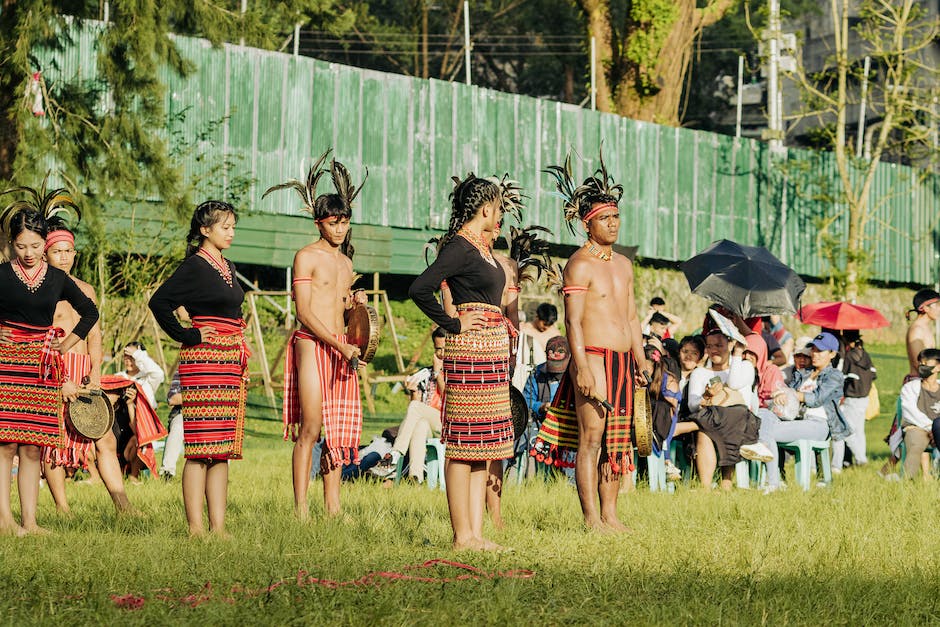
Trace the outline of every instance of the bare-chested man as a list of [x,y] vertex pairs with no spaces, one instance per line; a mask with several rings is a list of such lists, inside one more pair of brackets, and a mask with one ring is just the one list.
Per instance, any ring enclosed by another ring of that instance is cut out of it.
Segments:
[[284,417],[286,438],[291,435],[295,441],[292,460],[295,513],[302,521],[309,518],[308,491],[314,444],[320,439],[321,430],[325,432],[325,445],[320,467],[323,480],[325,510],[330,516],[340,513],[340,483],[342,466],[356,460],[361,437],[362,415],[357,374],[355,368],[360,352],[358,347],[347,343],[345,333],[347,312],[356,304],[366,302],[364,291],[351,292],[354,277],[349,240],[352,202],[358,192],[351,184],[345,167],[333,160],[330,170],[337,193],[315,196],[316,172],[326,155],[311,170],[304,198],[306,209],[315,217],[320,239],[297,252],[293,264],[293,291],[297,318],[303,327],[291,337],[286,363]]
[[[540,432],[536,450],[547,443],[552,448],[552,461],[564,460],[572,442],[560,425],[571,418],[572,402],[577,421],[576,483],[585,523],[589,528],[605,531],[627,531],[617,514],[617,501],[621,477],[634,470],[630,430],[634,386],[647,369],[634,293],[634,277],[631,260],[611,250],[619,233],[620,215],[617,205],[622,188],[614,186],[603,165],[572,197],[566,198],[566,216],[570,221],[579,220],[587,231],[588,241],[571,256],[564,270],[565,324],[572,358],[567,381],[562,383]],[[559,180],[559,192],[577,189],[570,181],[570,168],[553,168],[550,172]]]
[[[94,442],[93,448],[69,427],[68,437],[69,449],[65,451],[47,450],[43,461],[44,474],[58,511],[68,514],[69,510],[65,489],[66,466],[87,462],[91,469],[96,465],[101,478],[113,501],[118,513],[129,513],[134,511],[127,498],[116,450],[117,444],[115,435],[111,432]],[[64,356],[69,378],[92,389],[101,389],[102,335],[100,324],[96,322],[84,341],[80,341]],[[73,234],[68,229],[58,228],[49,232],[46,242],[46,257],[49,265],[67,273],[85,295],[95,301],[95,293],[93,287],[71,275],[76,253]],[[69,333],[79,321],[79,314],[66,302],[61,300],[56,307],[53,324]],[[88,459],[89,454],[94,454],[94,460]]]
[[915,313],[916,317],[909,327],[906,337],[907,351],[910,369],[908,377],[919,377],[918,372],[919,361],[918,356],[922,350],[936,347],[936,322],[940,314],[940,294],[934,290],[925,288],[917,291],[913,299],[913,308],[911,312]]

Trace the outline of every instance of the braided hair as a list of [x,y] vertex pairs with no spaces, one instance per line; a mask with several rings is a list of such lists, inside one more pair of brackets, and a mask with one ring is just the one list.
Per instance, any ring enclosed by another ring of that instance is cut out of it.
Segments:
[[215,200],[207,200],[197,206],[193,214],[187,239],[186,258],[190,257],[197,252],[206,238],[201,232],[202,227],[210,228],[223,220],[229,214],[237,221],[237,214],[235,208],[227,202]]
[[452,203],[452,211],[448,231],[439,239],[438,250],[444,247],[468,221],[472,219],[484,204],[502,199],[499,185],[489,180],[476,177],[471,171],[463,181],[456,177],[452,177],[455,187],[450,196]]

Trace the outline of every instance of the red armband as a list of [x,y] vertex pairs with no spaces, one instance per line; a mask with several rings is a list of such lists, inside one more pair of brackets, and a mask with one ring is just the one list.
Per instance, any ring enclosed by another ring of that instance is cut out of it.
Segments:
[[569,295],[574,293],[578,293],[587,292],[588,288],[584,286],[566,286],[562,288],[562,294]]

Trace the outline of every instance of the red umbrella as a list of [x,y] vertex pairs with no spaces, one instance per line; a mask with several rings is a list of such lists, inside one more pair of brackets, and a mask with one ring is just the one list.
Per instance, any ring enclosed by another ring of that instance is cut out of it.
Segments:
[[889,326],[888,320],[875,308],[843,302],[821,302],[803,306],[798,313],[801,322],[838,330],[848,330],[871,329]]

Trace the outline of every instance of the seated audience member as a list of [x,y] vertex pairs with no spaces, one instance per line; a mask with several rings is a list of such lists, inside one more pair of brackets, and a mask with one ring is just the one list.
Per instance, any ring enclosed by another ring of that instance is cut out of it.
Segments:
[[546,360],[546,349],[548,340],[561,334],[557,326],[558,314],[557,307],[550,303],[541,303],[536,309],[534,321],[522,323],[519,330],[533,340],[530,349],[532,353],[531,364],[536,365],[542,363]]
[[178,460],[183,450],[182,394],[178,367],[172,375],[167,394],[167,402],[170,408],[167,427],[168,434],[165,443],[160,470],[160,476],[166,481],[170,481],[175,477]]
[[[370,444],[358,449],[359,461],[343,465],[340,478],[345,481],[352,481],[369,475],[386,480],[386,486],[391,485],[396,469],[396,462],[392,458],[392,442],[397,438],[397,427],[384,430],[381,435],[374,437]],[[320,462],[324,461],[322,454],[322,441],[321,439]],[[313,464],[314,468],[319,464]]]
[[745,347],[725,336],[720,330],[712,328],[705,338],[705,353],[708,359],[706,366],[696,368],[689,377],[688,392],[689,421],[677,424],[676,434],[696,431],[696,467],[704,489],[710,490],[716,466],[721,468],[721,488],[731,490],[734,466],[741,459],[739,451],[742,445],[757,442],[759,420],[751,411],[755,373],[754,365],[741,357]]
[[[830,439],[843,440],[852,432],[839,407],[843,396],[844,378],[842,372],[832,367],[832,361],[839,349],[839,342],[833,334],[824,332],[816,336],[811,343],[812,357],[812,368],[795,371],[789,385],[800,405],[800,416],[795,420],[781,420],[774,412],[761,412],[761,419],[759,443],[741,446],[741,456],[747,459],[767,462],[767,491],[774,491],[780,487],[777,443],[804,439],[820,441]],[[787,392],[781,390],[777,393],[778,397]],[[781,399],[775,398],[775,403],[782,404]]]
[[405,417],[400,425],[391,451],[393,465],[400,455],[409,454],[408,479],[419,482],[423,481],[427,438],[440,436],[442,426],[441,415],[444,387],[443,364],[442,360],[445,341],[445,331],[438,326],[432,333],[434,352],[432,366],[423,368],[405,381],[405,388],[411,395],[411,400],[407,408]]
[[[548,409],[560,382],[568,368],[570,357],[569,345],[566,336],[559,336],[549,339],[546,348],[547,358],[545,362],[538,365],[527,380],[523,393],[530,415],[530,419],[523,441],[518,443],[519,448],[526,451],[531,451]],[[537,461],[534,456],[530,456],[526,476],[543,473],[546,477],[554,475],[554,467]]]
[[925,481],[930,479],[929,456],[924,455],[925,449],[935,445],[936,439],[940,432],[940,382],[938,382],[938,366],[940,366],[940,349],[923,349],[918,356],[918,377],[912,378],[902,386],[900,393],[901,409],[901,425],[906,451],[904,470],[907,477],[914,480],[920,472]]
[[661,340],[665,337],[668,332],[669,326],[669,319],[659,312],[655,312],[650,318],[648,335]]
[[868,406],[868,398],[874,381],[877,377],[877,372],[865,347],[858,330],[847,330],[842,334],[845,345],[845,352],[841,370],[845,377],[842,411],[853,432],[845,441],[833,441],[832,471],[838,473],[842,471],[846,446],[850,450],[856,465],[863,465],[867,463],[867,451],[865,431],[866,413]]
[[648,364],[652,364],[652,373],[649,389],[652,406],[653,428],[655,435],[653,444],[655,453],[662,452],[668,480],[680,480],[681,472],[670,458],[670,446],[677,425],[678,409],[682,396],[679,390],[679,366],[658,344],[654,337],[644,348]]
[[124,370],[117,373],[116,376],[121,376],[132,380],[141,385],[146,397],[152,408],[157,408],[156,391],[165,379],[165,374],[160,366],[151,358],[142,344],[138,342],[130,342],[125,345],[123,358]]
[[812,338],[806,337],[802,337],[797,340],[796,348],[791,357],[793,363],[781,369],[783,377],[785,383],[789,384],[795,371],[810,368],[812,364],[812,351],[811,346]]
[[784,357],[784,363],[776,364],[781,367],[789,363],[794,347],[800,345],[795,343],[794,337],[783,325],[781,316],[777,315],[764,316],[764,330],[769,332],[777,342]]
[[671,313],[666,310],[666,301],[661,297],[658,296],[651,299],[647,313],[641,324],[643,334],[648,335],[654,332],[652,326],[654,317],[658,314],[658,320],[666,319],[662,327],[656,327],[661,329],[661,333],[656,334],[662,339],[667,339],[675,337],[682,322],[681,318]]

